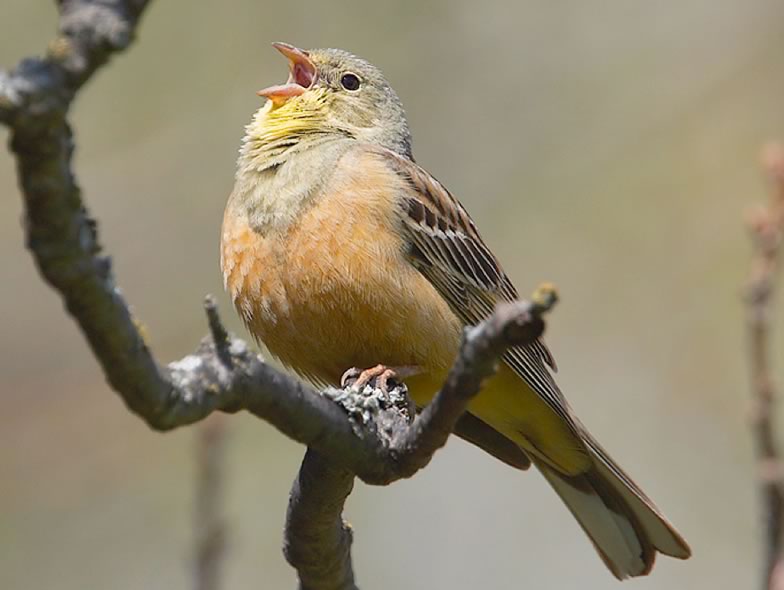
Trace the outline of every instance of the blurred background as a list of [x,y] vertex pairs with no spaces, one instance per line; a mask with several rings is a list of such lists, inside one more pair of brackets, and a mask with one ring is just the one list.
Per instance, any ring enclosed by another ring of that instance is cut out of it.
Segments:
[[[234,0],[222,4],[154,1],[140,28],[138,42],[99,74],[80,95],[72,116],[77,136],[76,172],[124,292],[146,326],[159,359],[175,360],[192,350],[206,329],[200,302],[206,293],[217,293],[226,323],[244,333],[222,291],[216,242],[243,126],[261,102],[255,90],[286,79],[286,62],[268,45],[277,39],[306,47],[337,46],[359,54],[382,68],[408,108],[417,159],[464,202],[523,294],[548,279],[560,286],[563,299],[549,323],[547,339],[560,364],[559,381],[580,416],[679,527],[695,551],[691,562],[660,559],[651,577],[629,583],[639,589],[750,587],[761,575],[760,523],[749,429],[745,337],[740,294],[750,256],[741,213],[767,196],[757,157],[766,139],[784,136],[784,4],[777,1],[694,0],[678,3],[546,1],[267,2]],[[57,296],[42,283],[23,244],[22,211],[12,159],[0,151],[0,570],[1,588],[190,588],[195,428],[154,434],[112,393]],[[356,487],[346,509],[357,535],[354,553],[358,582],[377,590],[400,588],[612,588],[617,587],[573,519],[537,473],[517,473],[455,439],[423,473],[386,488]],[[295,577],[281,555],[281,534],[288,491],[304,450],[261,421],[238,414],[228,418],[225,508],[229,529],[224,588],[294,588]],[[56,30],[52,3],[3,0],[0,41],[1,67],[41,52]],[[784,309],[773,324],[784,347]]]

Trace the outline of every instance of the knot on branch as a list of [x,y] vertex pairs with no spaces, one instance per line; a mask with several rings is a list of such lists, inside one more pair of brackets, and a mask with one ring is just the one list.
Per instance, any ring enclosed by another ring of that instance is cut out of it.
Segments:
[[329,387],[321,393],[336,403],[348,414],[354,433],[361,438],[374,438],[388,447],[398,434],[407,428],[414,418],[416,409],[409,397],[407,388],[404,383],[396,384],[389,390],[370,384],[358,389],[353,384],[341,389]]

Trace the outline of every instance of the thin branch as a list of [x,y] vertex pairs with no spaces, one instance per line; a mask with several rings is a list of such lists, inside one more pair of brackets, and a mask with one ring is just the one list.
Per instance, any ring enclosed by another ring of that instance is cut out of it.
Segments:
[[404,473],[412,475],[418,470],[426,466],[435,451],[446,443],[447,438],[454,429],[457,419],[464,414],[469,401],[478,393],[484,380],[495,373],[498,361],[507,349],[515,345],[532,343],[544,332],[543,313],[550,310],[557,300],[557,293],[552,285],[543,285],[535,292],[532,303],[505,304],[499,305],[492,316],[481,324],[467,331],[458,356],[441,390],[396,443],[398,456],[398,468]]
[[[146,0],[61,0],[60,33],[45,58],[23,60],[12,73],[0,73],[0,122],[9,126],[26,213],[27,244],[45,281],[62,296],[67,310],[82,331],[112,388],[120,395],[129,408],[156,430],[166,430],[200,421],[215,411],[234,412],[244,409],[276,426],[285,435],[310,447],[290,504],[286,554],[298,569],[304,589],[353,588],[349,550],[350,537],[340,515],[355,475],[369,483],[384,485],[417,472],[446,441],[460,419],[460,429],[487,448],[497,449],[505,462],[525,469],[528,460],[479,422],[460,417],[507,347],[528,344],[545,329],[541,316],[555,303],[554,291],[547,286],[532,303],[504,305],[482,324],[466,332],[458,359],[442,389],[416,419],[404,388],[382,391],[329,390],[322,393],[268,365],[243,342],[225,332],[212,299],[205,303],[210,333],[194,353],[166,366],[158,363],[147,345],[141,323],[133,317],[112,275],[110,259],[101,252],[96,225],[88,213],[72,171],[73,138],[65,117],[74,95],[111,54],[129,45]],[[328,564],[338,585],[324,586],[312,565]]]
[[757,456],[760,485],[764,501],[764,515],[766,534],[765,543],[766,557],[764,575],[764,589],[784,590],[784,467],[778,450],[774,419],[774,406],[776,395],[770,368],[770,332],[771,302],[776,280],[781,243],[784,236],[784,146],[769,145],[763,157],[766,170],[774,185],[768,205],[753,212],[749,217],[748,224],[753,246],[751,269],[746,290],[747,320],[753,400],[752,427]]
[[220,416],[216,416],[204,423],[197,432],[197,474],[194,519],[195,540],[194,555],[194,590],[219,590],[223,560],[226,548],[226,528],[222,512],[224,493],[224,466],[226,435],[226,423]]

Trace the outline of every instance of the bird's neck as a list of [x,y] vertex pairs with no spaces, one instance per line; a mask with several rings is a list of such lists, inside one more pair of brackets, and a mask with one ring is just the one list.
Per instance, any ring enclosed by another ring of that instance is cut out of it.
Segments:
[[343,134],[331,132],[323,125],[314,124],[313,114],[300,112],[298,116],[277,117],[269,104],[258,111],[246,128],[238,161],[234,190],[230,198],[229,206],[239,208],[241,213],[247,215],[252,226],[263,233],[285,229],[296,219],[297,213],[320,194],[322,188],[329,179],[339,157],[347,151],[354,142]]

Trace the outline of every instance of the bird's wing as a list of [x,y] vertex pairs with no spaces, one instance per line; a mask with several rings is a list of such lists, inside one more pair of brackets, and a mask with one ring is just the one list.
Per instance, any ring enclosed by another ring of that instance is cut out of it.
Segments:
[[[377,151],[387,165],[404,181],[403,212],[403,232],[410,242],[412,261],[419,270],[436,288],[449,304],[456,315],[466,324],[475,325],[490,315],[499,301],[517,301],[518,293],[498,261],[482,239],[472,219],[460,203],[430,174],[410,160],[382,148],[367,148]],[[555,369],[554,359],[543,342],[538,340],[528,346],[509,349],[503,360],[558,414],[572,427],[574,423],[567,403],[547,367]]]

